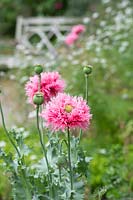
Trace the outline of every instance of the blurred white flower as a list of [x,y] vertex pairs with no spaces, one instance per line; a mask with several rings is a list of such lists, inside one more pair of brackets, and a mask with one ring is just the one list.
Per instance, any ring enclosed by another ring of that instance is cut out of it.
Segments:
[[129,44],[129,42],[127,41],[123,41],[122,43],[122,47],[123,46],[127,47]]
[[83,67],[84,66],[88,64],[88,61],[84,60],[82,63]]
[[20,80],[20,83],[25,83],[28,79],[28,77],[27,76],[23,76]]
[[50,63],[48,61],[46,64],[45,62],[45,67],[50,67]]
[[100,47],[97,46],[95,50],[98,54],[101,50],[101,47],[99,46]]
[[119,48],[119,52],[121,53],[125,51],[129,44],[127,41],[123,41],[121,44],[121,46]]
[[15,75],[12,74],[9,76],[10,80],[15,80],[16,76],[15,78]]
[[79,64],[79,60],[74,60],[73,59],[72,64],[75,65]]
[[104,27],[106,25],[106,21],[101,21],[100,24],[101,27]]
[[36,116],[36,111],[34,110],[35,111],[31,111],[28,116],[28,118],[35,118]]
[[122,94],[122,99],[128,99],[128,95],[129,94],[126,93]]
[[114,40],[117,41],[121,39],[122,37],[122,35],[120,34],[118,34],[114,36]]
[[105,44],[109,43],[109,39],[107,38],[105,38],[104,41]]
[[125,11],[126,14],[129,15],[133,14],[133,12],[132,8],[126,8]]
[[26,138],[29,136],[29,132],[28,131],[24,131],[23,135],[25,139]]
[[72,60],[73,58],[73,56],[71,55],[69,55],[67,56],[68,60]]
[[28,61],[32,60],[32,55],[27,55],[26,58]]
[[30,158],[32,160],[34,160],[38,157],[35,155],[31,155]]
[[106,13],[110,13],[112,10],[112,8],[111,7],[107,7],[105,10]]
[[97,29],[96,34],[99,35],[103,32],[102,31],[101,29]]
[[3,76],[7,73],[4,72],[0,72],[0,76]]
[[90,22],[90,18],[89,17],[85,17],[84,19],[83,17],[83,23],[86,24]]
[[126,49],[126,47],[122,46],[120,47],[119,47],[118,51],[121,53],[125,51]]
[[100,148],[99,153],[104,154],[108,153],[107,152],[106,149],[101,149]]
[[125,17],[122,12],[118,12],[116,16],[114,18],[115,23],[119,23],[123,20],[125,20]]
[[110,0],[102,0],[102,3],[105,4],[110,2]]
[[72,54],[72,56],[81,55],[84,51],[84,49],[83,48],[79,48],[77,51],[73,51]]
[[99,58],[95,58],[92,60],[96,63],[100,62],[99,61]]
[[64,67],[66,67],[67,66],[67,62],[65,61],[63,61],[61,65]]
[[0,148],[2,148],[6,146],[6,142],[4,141],[0,141]]
[[106,64],[106,60],[103,58],[99,61],[103,64]]
[[113,31],[112,31],[108,29],[108,31],[104,32],[104,36],[107,37],[109,37],[113,35]]
[[97,18],[99,17],[99,13],[96,12],[92,14],[92,18],[96,19]]
[[118,4],[117,7],[121,9],[121,8],[125,8],[129,3],[129,1],[127,0],[122,0],[124,1],[120,1],[122,2]]

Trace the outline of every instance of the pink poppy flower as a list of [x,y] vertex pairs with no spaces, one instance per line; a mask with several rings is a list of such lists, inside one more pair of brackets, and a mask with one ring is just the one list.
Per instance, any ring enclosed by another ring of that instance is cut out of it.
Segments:
[[[62,92],[63,92],[65,87],[65,83],[64,80],[62,80],[58,72],[43,72],[45,73],[41,73],[41,77],[40,92],[42,92],[44,96],[44,102],[48,102],[51,98],[57,95],[57,93]],[[26,94],[28,97],[29,102],[33,104],[33,96],[34,96],[37,91],[38,93],[38,87],[39,79],[37,75],[36,75],[32,77],[31,77],[29,81],[27,82],[25,87],[26,93]]]
[[61,93],[59,94],[46,104],[46,108],[45,109],[41,114],[42,118],[44,118],[45,122],[45,125],[55,131],[56,130],[60,130],[60,128],[63,132],[66,128],[76,128],[87,129],[90,123],[90,118],[91,120],[92,116],[90,113],[90,109],[87,104],[85,100],[84,101],[82,97],[73,97],[64,93]]
[[73,26],[72,31],[70,32],[77,34],[79,34],[85,31],[85,26],[80,24],[78,25]]
[[69,45],[68,46],[72,45],[78,38],[78,35],[74,33],[71,33],[67,35],[65,39],[65,44]]

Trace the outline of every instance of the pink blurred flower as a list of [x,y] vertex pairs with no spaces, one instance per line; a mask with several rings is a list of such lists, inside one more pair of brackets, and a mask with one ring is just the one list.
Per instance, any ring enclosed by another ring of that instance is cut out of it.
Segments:
[[56,2],[55,5],[55,9],[58,10],[62,9],[63,7],[63,3],[61,2]]
[[[44,102],[48,102],[51,98],[57,95],[58,94],[56,93],[63,92],[64,88],[65,88],[65,84],[64,80],[62,80],[58,72],[44,72],[46,73],[41,73],[41,84],[40,91],[43,93],[44,97]],[[39,79],[37,75],[36,75],[32,77],[31,77],[29,81],[27,82],[25,86],[26,94],[30,103],[33,103],[33,97],[36,92],[38,92],[38,87]]]
[[76,25],[72,27],[72,31],[70,32],[77,34],[79,34],[85,31],[85,26],[81,24],[77,25]]
[[78,35],[74,33],[71,33],[67,35],[65,39],[65,44],[69,45],[68,46],[72,45],[78,38]]
[[46,106],[45,110],[41,113],[42,119],[43,117],[46,122],[46,126],[51,128],[54,130],[63,130],[66,128],[78,128],[85,129],[89,126],[91,117],[93,116],[90,113],[90,109],[87,105],[85,99],[84,101],[82,97],[73,97],[64,93],[61,93],[59,94],[46,104]]

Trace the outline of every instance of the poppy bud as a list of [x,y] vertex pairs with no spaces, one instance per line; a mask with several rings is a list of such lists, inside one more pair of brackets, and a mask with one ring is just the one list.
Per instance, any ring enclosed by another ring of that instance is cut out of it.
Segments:
[[64,155],[60,155],[58,158],[57,164],[59,165],[57,166],[62,166],[66,163],[66,159]]
[[91,74],[92,70],[92,66],[91,65],[87,65],[85,66],[84,66],[83,70],[84,74],[88,75]]
[[36,74],[39,74],[43,72],[43,67],[40,65],[36,65],[34,70]]

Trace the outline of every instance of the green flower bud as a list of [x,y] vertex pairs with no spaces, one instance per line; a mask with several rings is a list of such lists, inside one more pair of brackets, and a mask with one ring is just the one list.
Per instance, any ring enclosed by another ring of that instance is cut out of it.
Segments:
[[84,74],[88,75],[91,74],[92,70],[92,66],[91,65],[87,65],[85,66],[84,66],[83,70]]
[[36,74],[39,74],[43,72],[43,67],[40,65],[36,65],[34,70]]
[[39,105],[43,104],[44,100],[44,98],[43,93],[39,92],[37,92],[33,97],[33,103],[37,105]]
[[57,166],[62,166],[66,163],[66,159],[64,155],[60,155],[58,158],[57,164],[59,165]]

